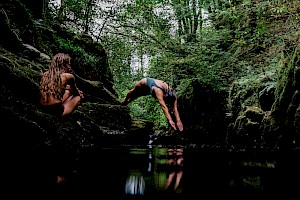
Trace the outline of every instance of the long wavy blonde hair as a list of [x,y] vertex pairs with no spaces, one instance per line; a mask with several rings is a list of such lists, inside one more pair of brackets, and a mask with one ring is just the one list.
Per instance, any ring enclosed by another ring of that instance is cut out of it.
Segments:
[[52,95],[56,99],[61,100],[63,96],[64,87],[62,83],[61,76],[62,73],[64,73],[64,70],[67,64],[70,64],[71,58],[68,54],[61,53],[57,53],[57,54],[53,56],[50,64],[49,67],[48,71],[43,74],[40,83],[40,91],[42,95],[44,98],[44,102],[48,102],[48,97]]

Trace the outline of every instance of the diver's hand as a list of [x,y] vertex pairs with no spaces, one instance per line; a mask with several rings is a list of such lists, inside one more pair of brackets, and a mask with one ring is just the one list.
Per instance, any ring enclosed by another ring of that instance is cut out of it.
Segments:
[[176,126],[173,120],[169,120],[169,124],[176,130],[177,130]]
[[176,124],[180,132],[181,131],[182,133],[183,129],[183,125],[180,119],[179,122],[178,120]]

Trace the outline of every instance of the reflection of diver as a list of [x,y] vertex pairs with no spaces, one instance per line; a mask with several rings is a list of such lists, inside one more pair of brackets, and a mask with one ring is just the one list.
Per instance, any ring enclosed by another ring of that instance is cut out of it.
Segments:
[[169,168],[169,174],[167,180],[166,179],[165,189],[172,190],[174,190],[175,191],[178,187],[182,177],[183,173],[183,160],[184,162],[183,155],[183,148],[176,148],[172,149],[168,149],[167,151],[168,159],[167,163]]

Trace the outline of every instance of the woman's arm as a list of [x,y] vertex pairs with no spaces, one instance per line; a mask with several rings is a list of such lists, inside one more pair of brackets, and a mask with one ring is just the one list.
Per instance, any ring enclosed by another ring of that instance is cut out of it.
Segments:
[[176,95],[176,100],[175,98],[173,109],[176,120],[176,124],[179,130],[182,131],[183,131],[183,125],[181,121],[179,113],[177,107],[177,97]]
[[160,104],[164,113],[168,120],[170,125],[176,130],[177,130],[176,126],[169,112],[167,105],[166,105],[164,100],[163,97],[164,94],[163,93],[159,88],[154,88],[153,90],[155,91],[156,97]]
[[72,94],[76,96],[81,96],[83,99],[83,92],[80,90],[78,88],[75,82],[75,76],[73,74],[69,73],[65,73],[67,78],[67,86],[68,84]]

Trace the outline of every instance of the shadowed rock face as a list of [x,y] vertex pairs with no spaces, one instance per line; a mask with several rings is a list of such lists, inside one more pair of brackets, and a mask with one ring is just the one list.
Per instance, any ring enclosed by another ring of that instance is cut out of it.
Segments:
[[[299,47],[294,49],[294,56],[281,66],[280,73],[277,78],[277,81],[271,81],[276,79],[273,74],[271,78],[267,76],[259,77],[243,84],[237,82],[233,85],[229,99],[231,100],[231,110],[233,113],[232,122],[228,129],[227,139],[229,145],[235,145],[245,150],[246,149],[269,151],[288,150],[299,150],[300,139],[299,134],[299,107],[300,103],[299,86],[299,60],[300,54]],[[254,120],[253,116],[256,116]]]
[[274,93],[275,91],[275,84],[271,84],[269,85],[268,85],[263,89],[259,92],[259,99],[260,105],[262,109],[262,110],[266,111],[270,111],[271,109],[272,104],[274,103],[275,97]]
[[[38,101],[39,95],[39,83],[41,72],[38,70],[44,70],[48,67],[36,62],[31,61],[4,49],[0,49],[2,57],[1,60],[1,80],[2,94],[1,103],[2,117],[5,117],[10,111],[12,115],[10,123],[19,126],[15,121],[24,121],[25,124],[30,123],[36,124],[36,130],[40,129],[40,132],[55,132],[64,135],[74,136],[74,142],[79,144],[84,143],[92,143],[84,145],[91,145],[94,141],[94,134],[100,135],[109,133],[102,133],[103,126],[107,129],[116,130],[122,132],[128,130],[131,124],[131,118],[127,107],[119,106],[119,102],[114,94],[114,91],[110,92],[100,81],[92,81],[78,78],[78,87],[83,90],[86,95],[85,100],[72,115],[63,121],[45,113],[39,107]],[[27,126],[19,130],[32,132]]]

